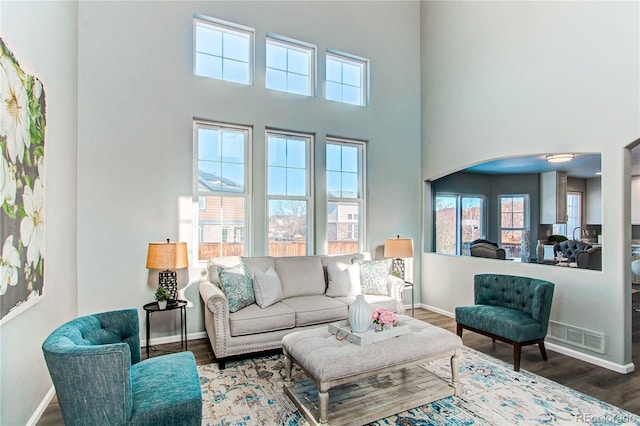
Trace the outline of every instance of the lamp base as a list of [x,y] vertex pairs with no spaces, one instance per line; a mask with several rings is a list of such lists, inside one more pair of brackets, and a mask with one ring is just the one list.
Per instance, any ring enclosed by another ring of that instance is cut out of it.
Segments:
[[167,270],[159,272],[159,286],[163,287],[171,294],[171,298],[168,304],[177,303],[177,291],[178,287],[177,282],[177,275],[175,271]]
[[392,262],[392,269],[391,267],[392,274],[403,279],[404,281],[405,275],[405,268],[404,259],[400,258],[395,258]]

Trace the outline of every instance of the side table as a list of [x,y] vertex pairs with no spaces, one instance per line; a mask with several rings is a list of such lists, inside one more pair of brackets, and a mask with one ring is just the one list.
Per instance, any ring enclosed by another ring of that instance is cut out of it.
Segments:
[[405,290],[410,288],[411,290],[411,316],[414,317],[415,310],[414,299],[414,284],[410,282],[405,281]]
[[180,347],[187,351],[187,326],[186,311],[187,301],[183,300],[177,300],[177,302],[173,304],[167,304],[166,309],[160,309],[157,302],[151,302],[144,305],[143,308],[146,312],[146,349],[147,359],[149,358],[150,344],[150,338],[151,324],[150,322],[152,313],[157,312],[171,311],[178,309],[180,310],[181,334],[181,342]]

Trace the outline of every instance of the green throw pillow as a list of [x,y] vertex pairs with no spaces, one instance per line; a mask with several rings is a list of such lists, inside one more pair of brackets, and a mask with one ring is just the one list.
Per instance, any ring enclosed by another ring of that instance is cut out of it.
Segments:
[[386,260],[374,261],[357,261],[360,266],[360,281],[362,292],[362,294],[383,295],[388,295],[387,285],[389,272],[392,262],[391,258]]
[[229,311],[232,313],[252,304],[255,303],[255,298],[252,280],[244,263],[230,268],[217,267],[220,280],[221,288],[228,300],[229,304]]

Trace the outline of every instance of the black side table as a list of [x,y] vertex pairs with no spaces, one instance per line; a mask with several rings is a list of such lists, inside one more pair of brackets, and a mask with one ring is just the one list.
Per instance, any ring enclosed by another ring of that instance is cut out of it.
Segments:
[[186,311],[187,301],[183,300],[177,300],[177,303],[167,305],[165,309],[160,309],[157,302],[151,302],[144,305],[143,308],[146,312],[146,349],[147,359],[149,358],[150,344],[150,332],[151,326],[150,321],[152,313],[157,312],[171,311],[173,310],[180,309],[181,332],[181,349],[187,350],[187,326]]

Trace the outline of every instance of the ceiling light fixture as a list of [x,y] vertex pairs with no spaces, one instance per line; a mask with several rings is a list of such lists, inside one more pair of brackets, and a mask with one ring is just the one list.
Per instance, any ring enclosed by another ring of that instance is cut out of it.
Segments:
[[572,154],[556,154],[552,155],[547,155],[546,157],[546,161],[552,163],[559,163],[571,161],[574,157],[576,155]]

